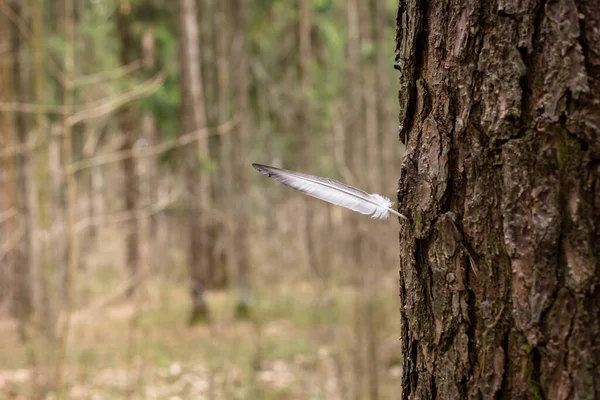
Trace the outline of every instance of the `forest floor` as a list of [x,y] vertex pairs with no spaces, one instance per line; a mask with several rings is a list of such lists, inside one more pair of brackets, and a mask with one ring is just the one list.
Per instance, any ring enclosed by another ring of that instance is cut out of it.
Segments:
[[[209,295],[211,322],[191,327],[187,325],[190,305],[184,279],[148,279],[136,300],[128,301],[121,296],[111,299],[110,294],[121,277],[100,270],[86,272],[78,291],[79,309],[73,314],[63,371],[64,390],[62,396],[51,394],[45,398],[92,399],[326,399],[371,398],[376,385],[379,399],[396,398],[399,392],[399,327],[398,302],[395,276],[388,277],[377,286],[377,297],[369,302],[350,286],[334,286],[326,290],[317,282],[255,286],[253,315],[249,321],[239,321],[234,318],[235,297],[232,292],[214,292]],[[27,354],[41,353],[19,339],[15,323],[0,320],[0,399],[32,399],[34,371],[49,372],[49,367],[33,368]],[[376,345],[369,351],[368,321],[372,322]],[[110,301],[98,303],[104,293]],[[376,354],[376,361],[369,361],[369,354]]]

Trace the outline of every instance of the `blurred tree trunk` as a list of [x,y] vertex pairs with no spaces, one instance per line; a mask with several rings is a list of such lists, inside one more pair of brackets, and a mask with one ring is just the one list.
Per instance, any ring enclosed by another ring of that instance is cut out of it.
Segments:
[[71,324],[71,315],[75,308],[76,277],[78,260],[78,236],[75,230],[77,208],[76,203],[77,199],[76,176],[71,170],[73,159],[73,125],[70,119],[74,112],[74,97],[76,30],[75,0],[63,0],[64,13],[61,27],[65,40],[63,67],[63,85],[62,90],[64,113],[62,117],[62,131],[59,156],[62,174],[64,178],[64,187],[61,187],[66,216],[66,235],[64,284],[61,288],[64,299],[64,305],[59,327],[54,368],[53,388],[58,391],[63,390],[64,367],[67,350],[67,343]]
[[[234,18],[234,54],[233,58],[236,62],[235,81],[236,112],[239,120],[232,156],[234,161],[234,174],[237,179],[235,188],[237,195],[248,195],[248,176],[249,168],[247,155],[250,151],[250,139],[252,135],[252,122],[249,103],[249,59],[246,41],[246,12],[247,0],[233,0]],[[235,223],[235,249],[238,279],[238,303],[236,307],[236,314],[238,318],[244,318],[248,316],[250,304],[250,292],[251,284],[248,242],[249,215],[247,207],[235,207],[236,212]]]
[[[6,213],[7,217],[2,224],[3,232],[0,244],[0,306],[5,305],[12,309],[15,291],[15,285],[16,247],[19,240],[16,225],[17,217],[13,216],[16,211],[15,190],[14,156],[10,154],[2,158],[2,167],[0,173],[0,190],[1,194],[0,203],[0,212]],[[13,95],[11,86],[12,80],[12,71],[14,60],[14,55],[11,50],[10,22],[5,13],[0,13],[0,52],[3,56],[0,62],[0,101],[8,103],[13,101]],[[14,116],[11,111],[0,111],[0,143],[5,147],[12,147],[15,143],[14,126],[13,122]]]
[[[385,32],[388,27],[387,21],[389,13],[385,2],[377,0],[370,0],[373,48],[375,60],[373,83],[373,90],[376,106],[376,115],[375,119],[377,126],[377,136],[375,145],[377,149],[376,155],[377,159],[375,163],[379,172],[379,179],[378,186],[384,182],[389,182],[388,177],[390,177],[389,165],[386,164],[386,152],[383,146],[383,140],[396,126],[396,124],[391,125],[390,122],[394,122],[394,118],[390,118],[387,107],[390,104],[389,97],[393,95],[393,90],[389,83],[389,70],[390,66],[389,45],[385,36]],[[399,159],[401,157],[393,157]]]
[[[299,52],[298,56],[299,62],[300,102],[299,102],[297,132],[300,137],[301,147],[301,161],[300,159],[301,170],[308,171],[310,166],[313,165],[311,146],[313,136],[310,105],[311,105],[310,99],[312,87],[311,70],[312,59],[311,32],[312,27],[311,16],[311,0],[298,0],[298,32]],[[322,266],[320,265],[315,238],[316,233],[314,228],[315,220],[313,200],[309,196],[303,197],[305,214],[304,214],[306,249],[310,267],[316,274],[319,278],[323,276]]]
[[[140,186],[140,190],[141,196],[145,205],[151,207],[158,199],[157,193],[158,185],[158,170],[157,163],[159,158],[155,155],[144,157],[140,166],[144,171],[140,171],[140,175],[143,179],[144,184]],[[155,247],[156,241],[157,219],[156,213],[151,213],[146,221],[145,232],[145,238],[144,264],[149,263],[148,267],[155,267],[157,262]],[[155,65],[155,34],[153,28],[147,28],[143,33],[141,41],[143,65],[145,70],[146,75],[150,78],[151,72]],[[141,133],[146,146],[150,147],[158,144],[156,124],[152,112],[145,110],[141,117]]]
[[[37,187],[37,202],[38,206],[36,226],[40,233],[40,258],[38,268],[33,271],[32,278],[34,287],[35,321],[47,339],[53,340],[55,336],[55,323],[56,313],[51,296],[51,274],[54,257],[51,234],[56,224],[55,218],[51,217],[50,211],[54,200],[50,175],[50,146],[52,141],[47,124],[47,119],[42,106],[39,106],[35,115],[36,119],[36,136],[35,141],[40,144],[39,149],[34,152]],[[44,32],[44,0],[36,0],[32,5],[32,31],[31,42],[33,57],[33,101],[40,105],[48,102],[46,96],[45,73],[45,50],[41,43]]]
[[[232,39],[231,12],[231,4],[225,0],[218,0],[215,6],[215,26],[219,27],[219,32],[215,36],[215,54],[216,60],[215,64],[217,81],[217,104],[216,121],[217,125],[225,123],[231,116],[231,43]],[[214,156],[218,160],[220,180],[215,182],[218,186],[219,203],[222,204],[222,210],[226,210],[226,215],[230,215],[229,210],[234,209],[233,166],[232,137],[227,133],[218,138],[218,153]],[[221,244],[218,248],[216,259],[219,263],[217,274],[212,280],[222,286],[228,285],[230,273],[234,264],[235,245],[231,227],[233,223],[232,219],[219,222],[217,227],[220,231],[216,240],[220,240]]]
[[210,268],[207,272],[207,282],[211,288],[224,288],[228,284],[227,263],[227,244],[227,221],[221,216],[229,214],[224,204],[228,201],[225,197],[224,172],[223,168],[224,162],[222,149],[222,140],[217,127],[220,123],[224,123],[228,117],[222,103],[228,104],[229,98],[228,85],[221,89],[222,75],[229,72],[220,70],[223,65],[221,59],[229,57],[224,46],[229,39],[231,33],[227,24],[227,12],[228,6],[225,0],[203,2],[200,14],[204,18],[204,28],[201,32],[201,43],[205,44],[201,55],[204,86],[207,106],[207,120],[210,127],[209,150],[210,157],[214,162],[211,170],[216,172],[220,179],[211,179],[211,198],[217,212],[211,218],[209,222],[209,233],[211,240],[211,250],[209,254],[209,264]]
[[600,397],[600,158],[600,3],[596,1],[459,2],[413,1],[401,2],[397,22],[397,67],[400,72],[400,136],[407,146],[399,184],[399,208],[411,221],[400,221],[400,272],[402,372],[402,398],[421,399],[507,398],[590,399]]
[[[348,154],[349,164],[357,182],[365,182],[368,178],[365,166],[365,150],[367,142],[364,133],[362,78],[359,68],[361,48],[361,41],[359,0],[347,0],[347,26],[348,34],[346,70],[346,100],[346,142],[348,146]],[[352,279],[355,292],[355,298],[353,306],[354,332],[354,348],[352,352],[353,374],[353,398],[357,400],[365,398],[366,378],[368,374],[368,369],[365,351],[366,327],[364,282],[366,266],[364,228],[362,219],[360,215],[353,213],[348,216],[350,227],[346,246],[351,249],[349,262],[352,269]]]
[[[191,278],[192,312],[190,323],[194,324],[208,318],[208,309],[205,299],[205,294],[207,287],[207,277],[210,247],[210,239],[208,233],[208,214],[210,210],[210,174],[206,171],[209,158],[208,138],[204,137],[199,140],[196,146],[191,145],[185,150],[184,165],[187,187],[187,196],[189,215],[189,237],[188,260]],[[179,0],[179,27],[180,81],[182,96],[182,133],[190,133],[206,127],[206,119],[204,95],[202,82],[199,34],[196,7],[196,0]]]
[[[16,155],[16,168],[18,172],[15,183],[17,207],[21,216],[22,235],[16,248],[15,261],[15,288],[12,314],[23,322],[28,318],[32,308],[32,289],[31,272],[36,261],[36,248],[33,237],[35,202],[32,174],[32,161],[31,152],[22,151]],[[28,79],[29,69],[26,60],[25,39],[14,22],[10,24],[11,30],[11,54],[13,55],[12,82],[14,89],[14,99],[20,103],[28,102],[29,84]],[[17,113],[15,117],[16,136],[14,139],[20,148],[25,148],[29,141],[29,127],[25,113]],[[11,10],[16,18],[24,19],[24,8],[20,1],[10,1]]]
[[[371,1],[361,1],[359,5],[360,46],[363,59],[361,71],[362,79],[362,108],[364,116],[364,131],[358,134],[362,143],[362,154],[356,154],[354,157],[364,161],[368,167],[358,167],[362,172],[361,181],[369,184],[365,187],[372,191],[376,191],[383,187],[381,176],[381,157],[378,110],[378,98],[387,98],[377,92],[377,54],[375,42],[376,38],[372,15],[376,15],[376,10]],[[382,249],[377,243],[370,243],[368,234],[363,234],[360,240],[360,245],[364,247],[363,254],[369,254],[369,265],[361,266],[365,297],[361,309],[364,321],[363,326],[366,343],[365,357],[369,398],[375,400],[379,398],[379,377],[378,346],[379,342],[376,317],[378,285],[377,285]],[[365,221],[361,219],[361,225],[365,226]]]
[[[140,247],[139,226],[140,222],[135,215],[139,202],[139,179],[136,167],[136,157],[126,157],[122,164],[124,178],[125,210],[133,216],[125,222],[126,244],[126,264],[129,271],[130,285],[127,292],[129,297],[134,293],[138,276],[140,272]],[[132,32],[132,18],[131,5],[128,0],[121,0],[117,20],[117,31],[120,43],[120,61],[123,66],[128,65],[135,60],[135,47],[137,43]],[[124,138],[122,147],[122,151],[132,151],[136,144],[138,133],[135,124],[134,108],[132,104],[125,104],[119,110],[118,115],[120,131]]]

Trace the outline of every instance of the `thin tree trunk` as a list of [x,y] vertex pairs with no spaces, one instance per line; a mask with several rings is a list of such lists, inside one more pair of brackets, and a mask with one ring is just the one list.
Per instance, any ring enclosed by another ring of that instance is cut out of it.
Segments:
[[[206,171],[205,163],[209,161],[208,139],[204,138],[198,141],[197,146],[189,146],[185,154],[185,171],[187,186],[187,198],[189,210],[189,237],[188,260],[191,279],[192,311],[190,323],[194,324],[208,318],[208,308],[205,297],[207,286],[207,276],[210,247],[208,232],[208,214],[210,210],[210,176]],[[183,133],[189,133],[206,127],[206,119],[203,87],[201,77],[201,67],[199,34],[195,0],[179,0],[179,24],[180,34],[179,38],[182,102],[182,123]]]
[[[0,297],[0,306],[4,304],[12,308],[15,295],[15,283],[16,249],[19,239],[16,232],[16,217],[9,217],[2,223],[4,241],[0,241],[0,249],[5,250],[0,253]],[[14,56],[11,51],[11,45],[9,25],[9,21],[4,14],[0,14],[0,54],[4,55],[0,61],[0,102],[13,102],[11,84],[12,79],[11,74]],[[0,172],[1,191],[0,210],[6,212],[14,211],[16,206],[15,195],[15,183],[16,179],[14,171],[15,158],[10,154],[2,159],[2,168]],[[14,114],[9,111],[0,111],[0,142],[7,147],[13,146],[15,142],[14,127]]]
[[407,147],[399,183],[398,204],[410,221],[400,221],[400,274],[402,373],[402,399],[510,398],[587,399],[600,398],[600,199],[600,4],[596,1],[463,2],[413,1],[401,2],[397,22],[397,68],[400,73],[400,135]]
[[[203,64],[202,68],[207,108],[207,116],[208,124],[211,128],[209,143],[209,153],[212,161],[211,170],[215,170],[216,175],[223,178],[222,139],[218,133],[218,124],[226,121],[227,115],[222,120],[222,102],[228,103],[228,87],[220,88],[222,76],[221,67],[221,58],[228,56],[220,52],[229,35],[226,16],[227,5],[224,0],[204,3],[200,14],[205,17],[201,38],[203,53],[201,57]],[[213,288],[224,288],[227,284],[227,256],[232,253],[227,252],[227,221],[222,218],[210,218],[209,233],[211,240],[210,263],[210,270],[207,277],[209,285]],[[225,194],[225,188],[221,179],[211,179],[211,197],[220,215],[228,215],[228,208],[223,207],[226,201]],[[225,90],[225,98],[221,99],[223,90]]]
[[[24,329],[33,307],[32,298],[32,287],[31,272],[36,261],[36,248],[33,233],[35,218],[33,212],[35,208],[34,189],[32,175],[31,152],[17,154],[16,161],[19,178],[15,182],[17,193],[17,201],[19,213],[22,217],[23,235],[16,250],[15,267],[15,278],[16,288],[13,303],[13,315],[21,320],[21,335],[24,339]],[[27,102],[29,93],[28,76],[29,69],[25,59],[25,47],[24,38],[13,22],[11,35],[12,51],[14,58],[14,64],[12,78],[15,100],[21,103]],[[15,139],[21,147],[25,147],[29,141],[29,125],[23,112],[16,115],[15,124],[17,135]],[[24,14],[23,4],[15,1],[10,3],[13,14],[22,19]]]
[[[252,121],[250,111],[248,94],[249,86],[249,60],[246,42],[246,10],[247,0],[234,0],[233,4],[234,14],[234,58],[237,64],[235,93],[236,101],[236,109],[239,120],[238,129],[236,129],[237,139],[234,143],[233,153],[235,169],[235,175],[237,179],[236,191],[238,196],[248,193],[248,161],[246,155],[250,149],[250,139],[252,135]],[[240,319],[248,316],[250,309],[250,293],[251,287],[250,264],[248,242],[248,230],[250,221],[247,207],[236,207],[237,212],[235,226],[236,261],[238,277],[238,303],[236,307],[236,314]]]
[[[36,142],[41,144],[39,150],[34,152],[35,163],[34,167],[37,186],[36,194],[38,209],[36,213],[37,238],[39,242],[39,265],[32,271],[33,299],[35,312],[33,322],[42,337],[42,346],[36,347],[33,352],[40,365],[34,365],[32,378],[33,386],[33,398],[43,398],[49,388],[50,381],[49,368],[56,337],[55,333],[56,311],[52,301],[51,274],[54,259],[53,244],[49,238],[49,233],[53,231],[55,224],[50,212],[54,204],[54,200],[50,178],[50,136],[44,111],[40,105],[35,115]],[[43,0],[37,0],[32,3],[32,29],[31,42],[33,61],[33,101],[38,104],[47,104],[45,81],[45,50],[42,46],[44,5]],[[48,369],[41,366],[47,365]]]
[[[145,165],[146,169],[145,174],[145,191],[144,195],[146,204],[149,205],[154,204],[158,199],[158,157],[155,155],[145,157]],[[142,37],[143,61],[144,68],[149,75],[155,64],[155,34],[153,29],[149,28],[144,33]],[[147,227],[147,251],[146,258],[151,266],[156,263],[156,259],[154,249],[157,238],[158,220],[158,215],[154,213],[149,216]],[[148,147],[158,145],[157,129],[153,114],[147,110],[142,116],[142,135]]]
[[[362,84],[359,69],[360,39],[360,17],[358,0],[347,0],[347,25],[348,33],[347,56],[347,83],[346,130],[350,164],[354,175],[359,182],[362,178],[366,178],[364,161],[366,141],[364,137],[362,113]],[[365,353],[365,326],[366,322],[364,308],[365,301],[364,272],[366,259],[363,246],[364,238],[362,222],[359,215],[351,214],[349,218],[350,227],[347,245],[352,249],[350,263],[355,294],[354,305],[354,347],[352,356],[353,370],[353,398],[357,400],[365,398],[365,379],[367,372]]]
[[63,127],[61,147],[62,171],[65,183],[64,191],[66,214],[66,264],[64,294],[64,306],[61,327],[58,335],[57,352],[55,363],[54,387],[60,391],[62,390],[63,366],[66,357],[71,315],[75,307],[75,291],[78,255],[77,257],[78,243],[75,230],[76,216],[76,180],[74,174],[70,169],[72,161],[73,145],[72,133],[74,129],[69,118],[73,112],[74,89],[73,85],[75,69],[75,0],[64,0],[64,35],[65,39],[63,100],[66,111],[63,117]]
[[[359,12],[361,48],[366,49],[365,54],[367,59],[361,71],[362,78],[362,96],[364,115],[364,133],[358,136],[363,144],[361,152],[354,155],[354,159],[363,160],[367,167],[358,162],[356,170],[361,172],[362,181],[369,183],[371,191],[382,187],[379,139],[378,96],[376,83],[377,71],[374,28],[372,24],[371,15],[376,11],[369,2],[364,1],[359,3]],[[374,400],[379,399],[379,374],[378,347],[379,343],[376,325],[376,319],[377,277],[380,265],[377,261],[380,260],[381,246],[373,246],[368,243],[368,234],[366,233],[360,238],[360,245],[364,247],[363,253],[370,255],[364,258],[370,260],[369,265],[361,265],[360,272],[363,276],[364,303],[362,308],[366,341],[366,358],[369,399]],[[364,227],[364,219],[360,222]]]
[[[145,157],[139,164],[139,175],[141,179],[139,191],[140,195],[140,202],[147,206],[152,206],[157,200],[158,171],[157,162],[159,158],[155,155]],[[157,222],[157,215],[154,212],[143,221],[140,221],[140,239],[145,245],[142,254],[143,264],[152,269],[157,265],[157,252],[155,251]],[[143,62],[145,72],[149,75],[155,64],[155,56],[154,52],[155,42],[155,37],[153,29],[147,28],[143,34],[141,42]],[[141,135],[144,141],[145,145],[149,147],[157,144],[157,132],[156,125],[153,114],[149,111],[144,111],[141,117]]]
[[[122,65],[127,65],[134,61],[135,55],[133,50],[137,43],[132,32],[132,19],[130,5],[125,5],[123,0],[119,9],[117,20],[117,29],[120,42],[120,61]],[[139,227],[140,222],[137,217],[128,219],[125,223],[126,257],[126,264],[131,282],[136,282],[139,274],[141,265]],[[136,158],[130,157],[124,159],[122,165],[124,178],[125,208],[128,213],[134,214],[139,207],[139,178],[136,166]],[[135,124],[134,106],[129,103],[120,108],[118,114],[120,131],[124,138],[122,147],[122,151],[132,151],[137,141],[138,133]],[[133,283],[126,292],[129,297],[133,295],[137,285]]]
[[[221,29],[216,38],[216,61],[218,87],[217,98],[218,103],[217,114],[217,125],[224,123],[231,117],[231,43],[232,39],[231,30],[231,19],[230,15],[231,4],[225,0],[217,1],[215,23]],[[235,208],[233,199],[235,198],[233,179],[233,173],[234,169],[233,162],[232,138],[230,134],[225,134],[219,140],[219,169],[221,177],[219,184],[222,205],[224,210],[231,210]],[[221,234],[221,239],[224,243],[221,250],[224,254],[222,258],[222,266],[225,284],[227,284],[233,268],[236,249],[231,220],[220,224]]]
[[[300,100],[298,114],[298,133],[301,137],[302,150],[301,159],[301,165],[304,170],[308,170],[309,166],[314,165],[311,161],[312,157],[311,145],[313,136],[310,106],[310,94],[312,89],[311,66],[312,61],[311,36],[311,0],[298,0],[298,28],[299,50],[299,66]],[[323,274],[319,260],[317,246],[315,240],[315,226],[314,203],[309,197],[304,197],[304,220],[305,226],[306,248],[310,267],[320,278]]]

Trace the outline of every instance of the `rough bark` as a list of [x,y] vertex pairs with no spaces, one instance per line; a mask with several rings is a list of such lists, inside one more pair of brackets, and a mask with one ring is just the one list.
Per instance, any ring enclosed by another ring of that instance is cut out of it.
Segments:
[[420,399],[505,398],[591,399],[600,397],[600,292],[598,288],[600,238],[600,3],[594,0],[540,1],[458,1],[402,0],[397,17],[397,66],[400,73],[400,137],[407,146],[399,183],[398,206],[411,222],[401,221],[400,248],[401,345],[403,353],[402,398]]
[[[205,294],[207,287],[208,254],[210,250],[206,218],[210,204],[210,176],[205,172],[201,174],[201,169],[207,169],[202,163],[207,163],[209,155],[207,138],[199,139],[196,146],[192,145],[187,149],[184,159],[184,167],[187,185],[187,196],[189,215],[189,240],[188,259],[191,281],[192,313],[190,323],[196,323],[208,317],[208,310],[205,298]],[[182,133],[189,133],[206,127],[206,119],[203,87],[201,77],[201,67],[199,34],[195,0],[179,0],[179,43],[182,102]]]

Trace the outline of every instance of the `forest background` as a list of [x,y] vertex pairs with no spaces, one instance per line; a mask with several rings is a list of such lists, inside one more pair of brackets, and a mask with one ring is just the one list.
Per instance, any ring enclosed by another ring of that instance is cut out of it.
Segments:
[[181,0],[177,1],[141,0],[0,0],[0,398],[195,398],[334,399],[395,398],[400,374],[397,225],[392,221],[375,221],[300,195],[260,176],[249,164],[259,162],[333,178],[393,198],[404,146],[398,140],[397,72],[393,70],[396,1],[368,0]]

